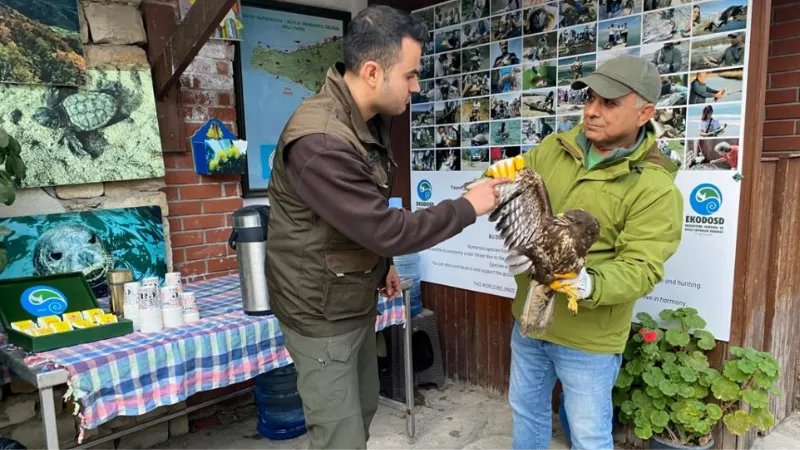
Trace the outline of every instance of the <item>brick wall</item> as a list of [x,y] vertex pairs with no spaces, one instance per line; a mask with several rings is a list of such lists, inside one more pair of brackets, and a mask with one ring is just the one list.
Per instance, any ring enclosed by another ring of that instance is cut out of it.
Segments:
[[[232,224],[231,220],[232,212],[243,206],[239,176],[201,176],[195,172],[190,143],[191,136],[210,118],[221,119],[233,133],[237,135],[233,70],[234,48],[232,44],[212,39],[201,50],[182,76],[176,94],[177,108],[169,108],[160,121],[163,136],[167,130],[174,130],[179,137],[172,145],[165,143],[165,191],[170,211],[170,237],[174,270],[181,272],[187,282],[226,275],[236,270],[235,252],[226,245]],[[176,0],[145,1],[145,14],[148,18],[149,29],[165,37],[169,35],[180,18]],[[155,26],[157,20],[161,26]]]
[[800,153],[800,0],[773,0],[770,33],[770,40],[766,100],[766,121],[764,125],[764,135],[763,148],[765,155],[783,153]]

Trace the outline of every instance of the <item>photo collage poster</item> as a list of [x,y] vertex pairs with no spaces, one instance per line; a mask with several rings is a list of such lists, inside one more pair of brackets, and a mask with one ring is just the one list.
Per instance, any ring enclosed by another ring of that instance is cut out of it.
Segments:
[[[686,199],[686,213],[700,216],[723,215],[726,220],[723,229],[685,225],[684,241],[697,237],[703,240],[694,252],[714,247],[722,234],[726,245],[735,249],[739,191],[738,174],[741,170],[744,108],[750,0],[451,0],[411,12],[425,22],[431,32],[421,60],[420,92],[412,95],[410,128],[412,209],[462,194],[453,190],[439,199],[429,193],[434,185],[454,185],[474,179],[494,162],[532,150],[549,134],[568,130],[582,121],[587,90],[573,91],[569,85],[619,54],[639,56],[655,64],[661,76],[662,88],[653,120],[660,150],[682,168],[676,181]],[[514,280],[507,276],[503,282],[482,283],[476,290],[507,297]],[[428,278],[452,279],[454,274],[445,274],[441,260],[428,273],[441,270],[443,275]],[[677,293],[662,300],[680,307]],[[676,284],[687,282],[672,268]],[[691,258],[686,247],[681,249],[682,258]],[[725,286],[722,296],[733,288]],[[670,260],[668,270],[677,263]]]

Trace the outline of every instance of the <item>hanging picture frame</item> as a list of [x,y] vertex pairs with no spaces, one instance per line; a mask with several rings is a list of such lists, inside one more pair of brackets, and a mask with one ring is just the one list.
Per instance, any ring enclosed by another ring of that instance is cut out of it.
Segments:
[[303,100],[317,92],[324,82],[327,71],[334,63],[342,60],[341,41],[351,17],[351,12],[268,0],[242,0],[242,22],[247,31],[241,41],[235,43],[235,66],[234,75],[237,103],[237,122],[240,138],[248,141],[248,149],[242,181],[243,198],[266,197],[274,154],[278,139],[287,121]]

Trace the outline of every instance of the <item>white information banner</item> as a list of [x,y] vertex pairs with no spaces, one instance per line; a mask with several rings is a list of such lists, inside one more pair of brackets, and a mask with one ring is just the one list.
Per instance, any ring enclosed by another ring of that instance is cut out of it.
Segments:
[[[476,177],[493,163],[534,149],[546,135],[567,130],[581,122],[586,92],[569,89],[572,80],[592,73],[599,64],[621,53],[642,57],[656,64],[662,76],[662,93],[654,120],[661,151],[682,165],[676,181],[684,196],[684,234],[679,250],[667,263],[665,278],[652,293],[639,301],[636,310],[657,314],[662,308],[695,307],[708,322],[708,329],[720,340],[729,340],[742,154],[743,122],[751,0],[452,0],[413,12],[432,29],[421,63],[421,92],[411,97],[411,206],[414,211],[463,194],[459,187]],[[517,288],[505,265],[502,242],[485,216],[461,234],[421,254],[423,281],[512,298]]]

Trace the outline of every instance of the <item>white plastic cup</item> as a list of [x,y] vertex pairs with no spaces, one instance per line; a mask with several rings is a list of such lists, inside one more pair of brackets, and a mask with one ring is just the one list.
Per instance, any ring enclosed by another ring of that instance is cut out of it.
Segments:
[[160,291],[162,303],[162,308],[181,308],[181,302],[178,291],[177,286],[173,285],[166,285],[162,287],[161,286]]
[[139,313],[140,330],[144,333],[152,333],[161,331],[164,327],[161,309],[148,309],[140,310]]
[[180,307],[176,308],[163,308],[161,312],[162,313],[163,323],[165,328],[179,327],[184,324],[183,315],[182,309]]
[[165,274],[165,279],[164,286],[176,286],[178,293],[183,292],[183,287],[181,279],[181,272],[169,272]]
[[180,294],[181,306],[183,310],[184,314],[199,313],[199,311],[196,302],[196,297],[194,292],[184,292]]
[[184,323],[189,323],[196,322],[200,320],[200,317],[199,312],[193,312],[189,313],[183,312],[183,317]]

